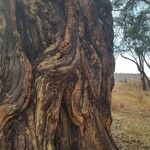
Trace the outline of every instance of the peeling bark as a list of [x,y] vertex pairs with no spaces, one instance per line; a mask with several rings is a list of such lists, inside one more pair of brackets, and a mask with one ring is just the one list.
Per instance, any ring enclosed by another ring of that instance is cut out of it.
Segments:
[[78,149],[89,150],[93,149],[100,150],[118,149],[112,139],[110,126],[112,122],[111,111],[111,93],[114,83],[114,71],[113,40],[112,17],[111,13],[112,9],[111,4],[108,0],[54,0],[2,0],[0,3],[0,149],[8,150],[10,149],[17,150],[44,150],[59,149],[57,150]]

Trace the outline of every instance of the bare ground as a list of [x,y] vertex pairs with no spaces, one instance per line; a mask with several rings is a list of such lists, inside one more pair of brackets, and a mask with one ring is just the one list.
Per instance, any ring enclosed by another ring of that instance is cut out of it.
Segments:
[[115,88],[113,93],[112,108],[113,109],[112,113],[113,117],[112,132],[114,139],[118,146],[120,150],[150,150],[150,92],[145,92],[141,90],[141,88],[140,84],[132,84],[118,83]]

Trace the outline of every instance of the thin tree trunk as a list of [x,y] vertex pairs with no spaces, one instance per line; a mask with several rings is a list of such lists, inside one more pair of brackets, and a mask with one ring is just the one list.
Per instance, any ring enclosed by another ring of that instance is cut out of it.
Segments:
[[145,76],[144,78],[143,74],[141,74],[141,79],[143,87],[143,90],[146,91],[147,90]]
[[110,108],[111,100],[111,93],[114,83],[114,62],[113,49],[112,8],[109,0],[102,1],[102,0],[45,0],[1,0],[0,3],[0,150],[68,150],[76,149],[91,150],[109,150],[117,148],[111,136],[110,129],[112,121]]
[[126,57],[123,55],[121,55],[123,58],[128,60],[132,62],[136,65],[139,72],[141,76],[141,80],[144,92],[145,91],[149,89],[150,89],[150,81],[148,77],[145,72],[144,65],[144,56],[139,55],[138,58],[138,60],[134,60],[130,58]]
[[143,56],[139,56],[139,60],[140,64],[139,62],[140,66],[139,64],[139,70],[141,74],[141,77],[143,86],[143,90],[145,90],[145,91],[149,89],[150,89],[150,81],[145,72],[144,65],[144,56],[142,55]]
[[145,77],[143,73],[144,73],[144,61],[142,56],[137,57],[139,58],[139,70],[141,74],[142,86],[143,84],[143,90],[146,91],[147,90],[147,86]]

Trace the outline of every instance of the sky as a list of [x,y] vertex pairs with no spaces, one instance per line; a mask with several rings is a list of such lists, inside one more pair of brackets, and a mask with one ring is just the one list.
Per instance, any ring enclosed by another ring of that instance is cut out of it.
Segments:
[[[136,66],[133,62],[129,62],[131,61],[125,59],[120,56],[119,55],[116,59],[116,67],[115,72],[118,73],[139,73]],[[150,77],[150,71],[146,66],[145,68],[146,72],[149,77]]]
[[[136,65],[132,62],[130,62],[130,61],[125,59],[120,56],[117,56],[116,61],[116,67],[115,72],[118,73],[139,73]],[[150,70],[145,64],[145,71],[148,76],[149,78],[150,76]],[[113,11],[113,16],[115,17],[119,15],[119,13],[115,11]],[[131,57],[127,55],[127,54],[125,55],[129,57]],[[117,42],[119,42],[119,39],[117,39],[118,41]],[[150,64],[150,60],[149,58],[149,62]],[[113,41],[115,42],[117,41]],[[112,0],[111,1],[112,3]]]
[[120,73],[138,73],[138,71],[135,64],[125,59],[120,56],[119,55],[116,59],[116,67],[115,72]]

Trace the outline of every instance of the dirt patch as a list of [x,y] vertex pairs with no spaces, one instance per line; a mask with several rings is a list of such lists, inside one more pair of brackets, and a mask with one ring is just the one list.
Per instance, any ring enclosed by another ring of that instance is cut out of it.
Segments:
[[112,113],[113,117],[112,132],[114,139],[120,150],[150,150],[150,92],[145,92],[141,90],[141,86],[137,84],[128,84],[120,83],[116,85],[116,86],[113,93],[113,98],[112,103],[113,109]]

